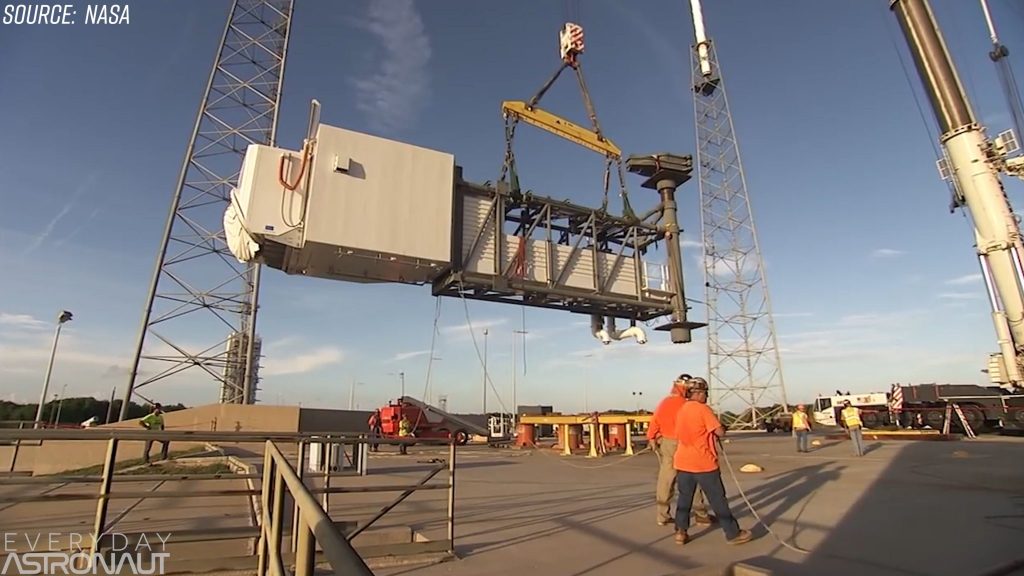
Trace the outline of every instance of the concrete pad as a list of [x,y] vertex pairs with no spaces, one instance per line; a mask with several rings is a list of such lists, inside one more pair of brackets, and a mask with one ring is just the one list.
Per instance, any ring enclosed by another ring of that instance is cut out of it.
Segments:
[[[650,454],[630,459],[612,455],[600,460],[550,456],[538,450],[529,457],[458,470],[456,544],[459,560],[420,569],[403,568],[401,574],[511,576],[522,573],[579,575],[664,574],[720,575],[738,563],[783,574],[910,576],[960,576],[974,574],[1019,557],[1019,532],[1024,531],[1024,467],[1024,442],[996,438],[958,442],[869,442],[867,456],[854,457],[851,443],[826,441],[810,454],[798,454],[792,438],[765,434],[737,436],[727,447],[733,466],[750,461],[766,468],[761,474],[737,474],[740,485],[767,525],[788,544],[810,552],[806,555],[786,548],[753,519],[728,472],[723,474],[731,507],[742,527],[753,529],[755,541],[739,546],[728,545],[719,529],[691,529],[692,541],[682,548],[673,544],[671,527],[656,527],[653,498],[656,463]],[[417,512],[395,508],[393,518],[427,533],[444,529],[435,518],[444,511],[441,501],[417,501]],[[956,458],[954,450],[969,451],[970,458]],[[383,570],[379,576],[399,573]]]
[[[752,462],[764,468],[760,474],[722,474],[732,509],[742,527],[752,529],[756,540],[741,546],[728,545],[719,528],[691,527],[692,541],[681,547],[673,544],[672,527],[656,526],[654,504],[655,459],[649,452],[630,458],[615,454],[598,459],[559,456],[543,450],[516,451],[469,447],[459,449],[456,476],[456,560],[426,567],[375,568],[377,575],[520,576],[524,573],[597,576],[622,574],[716,576],[740,570],[767,570],[777,575],[970,576],[1019,559],[1024,520],[1024,440],[983,435],[979,440],[943,442],[874,441],[864,457],[855,457],[850,442],[819,437],[821,445],[808,454],[799,454],[790,436],[763,434],[734,435],[726,450],[733,467]],[[222,525],[246,525],[247,499],[190,499],[188,490],[244,487],[242,480],[222,480],[205,485],[183,484],[175,500],[148,500],[125,512],[123,528],[149,526],[149,530],[172,530],[182,526],[217,526],[218,510],[229,516]],[[447,538],[447,489],[416,492],[372,527],[441,542]],[[410,485],[438,466],[430,460],[447,457],[447,449],[415,447],[408,456],[372,454],[368,477],[333,478],[332,486]],[[22,504],[0,511],[2,525],[20,530],[58,526],[89,530],[95,506],[66,503]],[[337,493],[330,497],[333,519],[363,523],[399,495],[395,493]],[[240,554],[213,541],[194,553],[206,557],[210,568],[217,566],[217,557]],[[736,480],[771,532],[756,522],[736,488]],[[442,471],[429,484],[445,484],[447,472]],[[118,483],[118,489],[144,490],[133,483]],[[114,502],[112,516],[132,502]],[[1,491],[45,488],[0,486]],[[94,492],[95,486],[77,486],[74,491]],[[322,480],[307,478],[311,486]]]

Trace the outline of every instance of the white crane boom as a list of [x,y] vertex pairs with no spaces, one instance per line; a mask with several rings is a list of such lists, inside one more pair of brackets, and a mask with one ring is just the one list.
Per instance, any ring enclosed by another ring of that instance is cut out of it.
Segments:
[[895,12],[941,130],[940,140],[945,150],[961,204],[967,207],[975,232],[976,248],[990,296],[1000,353],[992,358],[989,364],[990,379],[1006,388],[1015,389],[1022,385],[1021,370],[1024,348],[1024,268],[1020,262],[1024,249],[1017,221],[1000,180],[999,168],[1005,165],[1003,158],[986,136],[982,125],[978,123],[951,60],[927,0],[891,0],[890,9]]

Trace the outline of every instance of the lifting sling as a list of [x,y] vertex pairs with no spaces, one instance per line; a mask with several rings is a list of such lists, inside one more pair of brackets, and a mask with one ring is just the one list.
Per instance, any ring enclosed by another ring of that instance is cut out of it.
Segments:
[[[607,213],[608,197],[612,164],[616,165],[623,207],[623,216],[628,219],[637,219],[628,200],[620,149],[603,135],[582,71],[578,57],[584,51],[582,26],[567,22],[560,33],[562,63],[554,74],[528,102],[516,101],[505,101],[502,105],[505,127],[506,152],[499,182],[504,184],[509,177],[508,186],[514,196],[521,193],[513,149],[513,143],[517,124],[521,120],[603,155],[606,159],[601,212]],[[590,130],[538,108],[538,103],[567,67],[575,71],[588,116],[592,126]]]

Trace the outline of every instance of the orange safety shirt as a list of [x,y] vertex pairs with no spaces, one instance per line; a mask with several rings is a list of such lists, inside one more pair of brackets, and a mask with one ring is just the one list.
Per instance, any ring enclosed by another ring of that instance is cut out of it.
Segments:
[[714,433],[721,425],[711,408],[700,402],[685,402],[677,415],[675,431],[679,443],[673,459],[674,468],[679,471],[698,473],[714,471],[718,469],[718,458]]
[[662,400],[656,408],[653,414],[647,433],[647,438],[650,440],[660,437],[671,439],[676,439],[676,417],[680,409],[686,401],[683,396],[671,395]]

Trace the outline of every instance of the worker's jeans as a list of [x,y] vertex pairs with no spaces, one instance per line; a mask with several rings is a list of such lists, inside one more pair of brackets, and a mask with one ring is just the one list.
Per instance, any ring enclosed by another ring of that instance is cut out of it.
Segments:
[[[144,461],[148,463],[150,460],[150,452],[155,440],[146,440],[145,444],[144,455]],[[167,460],[169,451],[169,441],[161,441],[162,447],[160,454],[160,460]]]
[[856,456],[864,456],[864,450],[862,428],[859,426],[851,426],[849,429],[849,434],[854,446]]
[[679,495],[675,522],[678,529],[685,532],[689,526],[689,517],[691,500],[696,490],[701,488],[706,495],[711,508],[716,515],[727,539],[731,540],[737,537],[740,531],[738,523],[732,514],[728,504],[720,470],[716,470],[709,472],[696,473],[679,471],[676,478]]
[[[375,427],[371,428],[371,439],[375,440],[382,436],[382,429],[379,425]],[[379,444],[374,442],[371,446],[371,450],[375,452],[379,451]]]
[[[671,503],[676,487],[677,480],[673,460],[677,445],[677,440],[673,439],[660,438],[657,454],[659,461],[659,469],[656,488],[657,522],[668,522],[672,520]],[[691,508],[698,516],[707,516],[707,507],[704,492],[698,487],[692,497]]]
[[809,452],[809,429],[797,429],[793,432],[795,432],[797,443],[798,452]]

